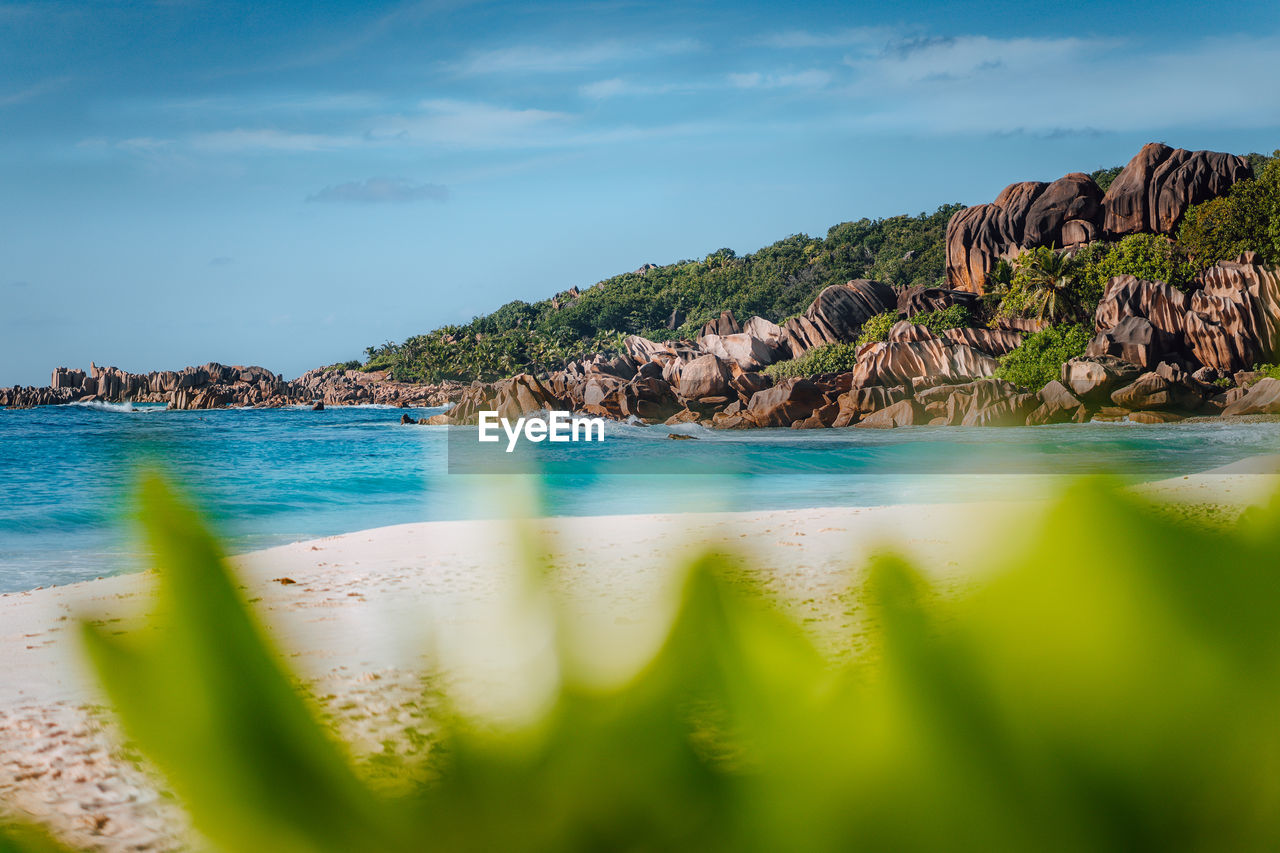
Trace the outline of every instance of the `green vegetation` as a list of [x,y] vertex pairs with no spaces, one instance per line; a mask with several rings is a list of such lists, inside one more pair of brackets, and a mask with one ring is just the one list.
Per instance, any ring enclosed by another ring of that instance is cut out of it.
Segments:
[[1095,243],[1082,250],[1078,257],[1084,298],[1095,305],[1101,299],[1110,278],[1123,275],[1132,275],[1143,280],[1167,283],[1185,291],[1192,287],[1196,270],[1176,243],[1161,235],[1149,234],[1136,234],[1124,237],[1117,244]]
[[1280,380],[1280,364],[1269,364],[1265,365],[1254,365],[1254,371],[1260,374],[1260,378],[1270,378]]
[[[748,582],[738,560],[707,556],[690,569],[678,613],[660,650],[631,680],[605,687],[585,677],[568,634],[545,646],[557,691],[535,719],[498,729],[447,710],[438,712],[426,757],[384,757],[380,773],[396,772],[397,786],[374,786],[297,692],[217,549],[194,515],[153,484],[140,514],[157,549],[157,601],[150,625],[119,636],[85,625],[89,656],[125,732],[160,772],[207,843],[220,850],[343,851],[467,850],[538,851],[648,850],[789,851],[1087,850],[1246,851],[1280,847],[1280,737],[1274,724],[1280,703],[1280,592],[1272,570],[1280,543],[1280,501],[1228,524],[1190,507],[1191,521],[1089,480],[1049,506],[1029,534],[988,540],[1019,543],[1017,553],[986,552],[989,563],[959,590],[940,585],[898,558],[880,557],[845,596],[838,661]],[[5,830],[0,849],[26,852],[60,848]]]
[[1114,166],[1114,167],[1099,169],[1089,174],[1104,193],[1108,190],[1115,179],[1123,170],[1124,166]]
[[[764,372],[776,381],[788,377],[850,372],[855,368],[857,351],[867,343],[887,340],[889,331],[897,321],[896,311],[880,314],[868,319],[863,325],[859,338],[853,343],[834,343],[814,348],[800,358],[778,362],[765,368]],[[969,311],[962,305],[952,305],[947,308],[929,312],[922,312],[911,318],[911,322],[924,326],[936,334],[948,329],[969,326],[972,321]]]
[[1080,278],[1081,265],[1073,256],[1050,247],[1041,247],[1026,251],[1016,257],[1012,265],[1013,275],[1008,285],[1002,293],[997,315],[1007,317],[1027,317],[1054,322],[1067,322],[1079,320],[1088,310],[1083,297]]
[[881,313],[870,318],[863,324],[858,338],[856,342],[859,347],[868,343],[886,341],[891,328],[899,321],[896,310]]
[[996,376],[1021,387],[1035,391],[1041,389],[1049,382],[1059,378],[1062,364],[1074,357],[1083,355],[1091,337],[1087,329],[1074,323],[1052,327],[1027,336],[1020,346],[1000,358]]
[[[899,285],[945,283],[945,225],[961,205],[945,205],[933,213],[843,223],[830,229],[824,239],[797,234],[742,257],[726,247],[697,260],[686,260],[611,277],[580,293],[569,291],[535,303],[515,301],[466,324],[448,326],[395,343],[368,348],[362,370],[388,370],[392,378],[409,381],[492,379],[520,372],[547,373],[570,360],[597,352],[617,353],[626,334],[640,334],[658,340],[696,337],[702,325],[727,308],[742,320],[756,314],[779,323],[802,312],[822,288],[856,278],[871,278]],[[1093,313],[1110,277],[1127,274],[1189,290],[1199,270],[1252,249],[1270,263],[1280,263],[1280,159],[1250,153],[1257,178],[1235,184],[1228,195],[1191,208],[1174,242],[1158,235],[1131,235],[1114,244],[1099,242],[1067,255],[1050,247],[1028,251],[1009,263],[1001,260],[990,276],[984,312],[1004,317],[1042,318],[1053,323],[1072,323]],[[887,317],[868,322],[863,341],[882,339],[888,329]],[[1122,167],[1094,171],[1091,176],[1106,192]]]
[[1267,158],[1260,155],[1248,155],[1257,172],[1254,179],[1237,183],[1227,195],[1192,207],[1179,228],[1178,243],[1196,269],[1202,269],[1250,250],[1258,252],[1267,263],[1280,263],[1280,159]]
[[852,371],[856,365],[856,356],[860,343],[833,343],[814,348],[799,358],[774,363],[764,368],[764,373],[776,381],[784,378],[813,376],[826,373],[842,373]]
[[[968,309],[962,305],[953,305],[946,308],[928,312],[920,312],[909,319],[914,324],[924,326],[932,332],[938,334],[948,329],[965,327],[972,324],[973,319]],[[886,341],[893,325],[898,321],[896,312],[890,311],[872,317],[864,323],[857,342],[858,346],[873,342]]]
[[841,223],[830,229],[824,239],[798,234],[744,256],[723,248],[700,261],[688,260],[612,277],[574,296],[567,293],[535,303],[516,301],[463,325],[447,326],[409,340],[367,348],[365,370],[388,370],[395,379],[432,382],[444,379],[491,379],[523,371],[540,372],[556,369],[566,360],[599,351],[617,351],[625,334],[640,334],[656,339],[695,338],[702,324],[729,308],[742,320],[756,314],[776,322],[803,311],[823,288],[858,278],[870,278],[898,285],[941,284],[945,279],[945,230],[951,215],[963,206],[946,204],[934,213]]
[[989,277],[989,293],[984,302],[996,317],[1018,317],[1042,319],[1056,324],[1085,321],[1093,315],[1109,281],[1116,276],[1131,275],[1143,280],[1165,282],[1185,291],[1193,286],[1196,270],[1178,244],[1161,235],[1135,234],[1123,238],[1116,243],[1094,242],[1073,252],[1059,251],[1051,247],[1034,248],[1018,255],[1011,264],[1001,259]]

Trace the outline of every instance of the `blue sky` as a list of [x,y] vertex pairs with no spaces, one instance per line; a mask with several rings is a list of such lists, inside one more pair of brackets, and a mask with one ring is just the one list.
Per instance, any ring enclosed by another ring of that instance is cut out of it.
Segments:
[[1241,152],[1280,148],[1280,14],[1275,3],[1249,0],[1212,8],[1182,0],[1148,3],[605,3],[244,3],[234,0],[6,3],[0,2],[0,384],[45,384],[54,365],[114,364],[136,372],[210,361],[264,364],[291,377],[312,366],[358,356],[363,348],[486,312],[515,297],[532,300],[651,262],[698,257],[724,245],[745,253],[794,232],[821,234],[837,222],[990,200],[1006,183],[1123,163],[1146,141]]

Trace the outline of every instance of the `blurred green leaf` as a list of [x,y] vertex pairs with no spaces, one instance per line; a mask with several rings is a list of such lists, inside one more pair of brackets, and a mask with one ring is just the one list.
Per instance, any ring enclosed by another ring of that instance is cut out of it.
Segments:
[[228,849],[314,850],[375,848],[394,837],[390,813],[359,784],[339,746],[329,740],[283,670],[231,578],[219,549],[192,509],[181,504],[160,478],[149,478],[141,485],[140,500],[146,532],[159,571],[156,607],[148,629],[117,637],[86,623],[83,628],[88,651],[127,733],[168,778],[201,832]]
[[67,853],[70,849],[60,844],[42,830],[27,826],[11,825],[13,826],[0,826],[0,853]]
[[[999,538],[989,544],[993,563],[962,592],[946,592],[893,556],[876,559],[856,593],[858,625],[842,664],[822,656],[811,638],[748,580],[741,559],[709,554],[690,568],[678,614],[659,653],[627,683],[595,687],[562,664],[560,690],[546,713],[531,723],[500,731],[453,711],[438,712],[427,764],[401,767],[409,792],[392,796],[367,790],[294,689],[194,514],[153,480],[145,490],[145,516],[161,569],[157,607],[148,630],[116,638],[86,628],[92,653],[128,733],[166,775],[206,836],[225,850],[630,850],[839,851],[850,850],[1256,850],[1280,847],[1280,502],[1253,511],[1231,528],[1191,524],[1100,481],[1081,481],[1047,510],[1040,534],[1028,550],[1010,555]],[[530,557],[543,560],[544,548],[529,538]]]

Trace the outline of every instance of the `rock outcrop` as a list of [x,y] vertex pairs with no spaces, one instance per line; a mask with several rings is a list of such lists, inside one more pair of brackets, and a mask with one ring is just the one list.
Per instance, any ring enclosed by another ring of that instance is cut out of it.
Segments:
[[898,294],[897,305],[897,314],[900,319],[910,319],[917,314],[942,310],[957,305],[971,309],[976,309],[979,298],[978,294],[968,291],[920,285],[903,288]]
[[1280,380],[1269,378],[1263,378],[1235,401],[1226,406],[1222,415],[1280,414]]
[[1190,206],[1225,194],[1237,182],[1253,175],[1247,159],[1217,152],[1181,150],[1154,143],[1146,145],[1125,167],[1103,195],[1093,179],[1081,173],[1071,173],[1051,183],[1025,182],[1010,185],[991,203],[966,208],[951,217],[946,234],[947,276],[950,287],[983,294],[989,274],[1001,259],[1011,259],[1026,249],[1044,246],[1071,247],[1101,239],[1115,239],[1133,233],[1173,234]]
[[1250,164],[1244,157],[1216,152],[1175,149],[1160,143],[1149,143],[1131,160],[1111,184],[1102,202],[1104,214],[1103,231],[1109,237],[1114,238],[1136,233],[1154,233],[1172,235],[1191,206],[1225,194],[1236,182],[1252,176]]
[[1190,310],[1184,321],[1185,338],[1190,349],[1202,365],[1226,373],[1247,369],[1256,364],[1274,362],[1280,342],[1280,272],[1260,266],[1256,256],[1250,253],[1234,262],[1222,262],[1200,274],[1197,282],[1202,286],[1190,298]]
[[859,352],[858,363],[853,373],[853,385],[858,388],[872,385],[928,387],[943,384],[951,384],[992,376],[998,365],[995,359],[970,347],[935,338],[906,342],[879,342],[868,344]]
[[364,373],[352,370],[313,370],[289,382],[265,368],[256,366],[233,366],[211,363],[175,371],[159,371],[136,375],[114,367],[92,365],[89,372],[59,367],[53,373],[48,388],[0,388],[0,407],[17,408],[85,402],[125,403],[163,403],[174,409],[206,409],[230,407],[273,407],[320,402],[330,405],[375,404],[406,406],[436,406],[445,404],[462,392],[464,384],[417,385],[390,381],[384,373]]
[[856,340],[863,324],[873,316],[897,309],[897,294],[888,284],[863,279],[851,281],[842,285],[834,285],[824,289],[802,315],[787,321],[783,328],[783,334],[791,357],[799,357],[810,349],[827,344]]
[[1109,399],[1112,391],[1135,380],[1141,371],[1137,366],[1111,356],[1074,358],[1063,364],[1061,372],[1061,384],[1076,397],[1085,402],[1097,404]]
[[1102,192],[1092,178],[1082,173],[1072,173],[1051,183],[1037,182],[1020,182],[1006,187],[992,203],[973,206],[954,214],[948,225],[946,240],[948,282],[952,288],[980,294],[985,291],[987,277],[1001,258],[1008,259],[1028,248],[1047,245],[1064,246],[1064,230],[1069,222],[1082,223],[1071,226],[1073,239],[1078,238],[1080,229],[1094,228],[1101,217]]

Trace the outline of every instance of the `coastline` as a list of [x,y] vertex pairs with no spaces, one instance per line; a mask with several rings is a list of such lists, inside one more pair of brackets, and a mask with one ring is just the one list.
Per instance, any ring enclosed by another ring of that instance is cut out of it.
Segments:
[[[589,653],[576,663],[603,682],[621,677],[648,658],[662,638],[687,558],[708,548],[744,555],[744,568],[820,637],[849,637],[852,588],[873,554],[886,549],[905,556],[947,588],[959,587],[992,565],[990,543],[998,540],[1000,554],[1016,553],[1046,508],[1040,499],[1010,501],[661,515],[540,518],[522,522],[450,521],[404,524],[309,540],[234,556],[231,562],[272,641],[360,755],[375,754],[420,719],[409,707],[422,696],[419,672],[432,671],[462,706],[497,720],[536,707],[540,688],[538,658],[547,654],[546,601],[523,584],[518,554],[530,534],[556,557],[555,597],[569,617],[568,629],[591,641],[573,644]],[[103,850],[176,849],[187,830],[175,805],[157,793],[159,783],[125,758],[110,724],[98,721],[90,709],[101,700],[78,657],[76,624],[83,617],[128,629],[147,608],[151,573],[137,573],[0,596],[0,799],[18,816],[49,822],[69,839]],[[1231,514],[1270,498],[1280,475],[1280,456],[1266,456],[1183,477],[1132,487],[1142,495]]]

